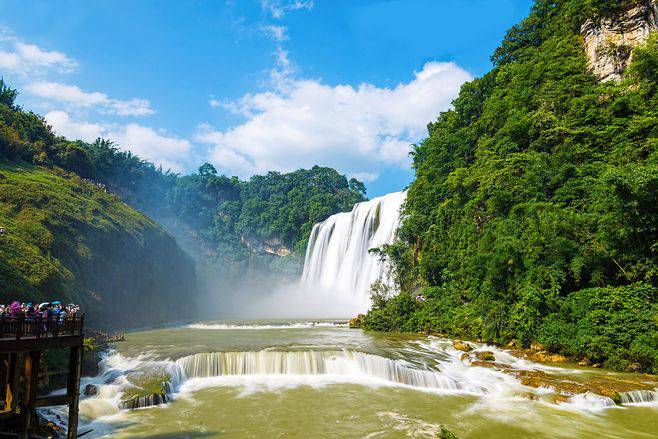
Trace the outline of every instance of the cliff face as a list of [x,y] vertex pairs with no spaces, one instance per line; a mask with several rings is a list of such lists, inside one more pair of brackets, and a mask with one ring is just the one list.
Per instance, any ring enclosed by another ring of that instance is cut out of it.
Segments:
[[0,226],[6,229],[0,237],[0,300],[3,304],[13,299],[36,301],[60,300],[79,303],[87,315],[89,324],[95,327],[136,327],[183,320],[196,314],[197,283],[194,263],[181,249],[173,238],[149,218],[131,208],[112,195],[72,174],[58,175],[44,168],[0,163]]
[[624,70],[631,60],[632,49],[645,41],[651,32],[658,30],[658,7],[653,0],[644,0],[615,16],[585,22],[581,29],[581,33],[584,38],[590,68],[601,81],[618,80]]
[[291,254],[291,250],[283,244],[280,238],[271,238],[262,240],[252,237],[241,236],[241,242],[247,246],[254,253],[266,254],[275,256],[284,257]]

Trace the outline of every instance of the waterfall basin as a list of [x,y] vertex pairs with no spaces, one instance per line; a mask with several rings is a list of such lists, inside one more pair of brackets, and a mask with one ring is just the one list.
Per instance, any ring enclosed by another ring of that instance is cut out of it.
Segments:
[[[140,437],[154,435],[190,437],[435,437],[443,424],[459,437],[629,437],[655,437],[654,426],[658,424],[658,406],[653,392],[645,390],[623,395],[624,405],[618,406],[597,394],[572,395],[557,402],[551,389],[525,387],[511,370],[536,371],[566,380],[578,381],[608,375],[606,371],[532,363],[490,346],[473,345],[476,351],[492,351],[500,367],[476,366],[446,339],[400,334],[374,334],[347,328],[343,321],[274,321],[232,322],[204,322],[177,328],[160,329],[130,333],[103,362],[101,376],[83,381],[83,385],[93,381],[99,385],[98,396],[83,398],[80,409],[84,429],[93,428],[92,437]],[[170,375],[172,399],[167,404],[133,410],[120,410],[121,393],[132,374],[151,371],[158,376],[164,370]],[[629,378],[630,374],[614,374],[618,378]]]

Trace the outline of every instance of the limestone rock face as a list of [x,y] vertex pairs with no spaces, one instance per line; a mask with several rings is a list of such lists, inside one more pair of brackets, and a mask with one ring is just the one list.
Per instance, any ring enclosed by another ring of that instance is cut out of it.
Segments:
[[585,47],[589,62],[589,67],[598,78],[602,81],[618,80],[630,61],[632,49],[645,41],[651,32],[658,30],[658,7],[655,0],[640,0],[631,7],[618,15],[597,20],[589,20],[582,25],[581,32],[585,41]]
[[279,238],[273,238],[262,240],[253,237],[241,236],[241,240],[253,253],[261,253],[273,255],[281,257],[288,256],[291,252],[291,250],[285,246]]

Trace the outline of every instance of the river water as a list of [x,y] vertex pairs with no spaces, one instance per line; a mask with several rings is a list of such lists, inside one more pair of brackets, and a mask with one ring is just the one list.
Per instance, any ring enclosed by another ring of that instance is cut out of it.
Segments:
[[[554,391],[523,386],[513,372],[523,370],[539,370],[569,380],[585,380],[592,376],[612,375],[605,371],[541,365],[517,358],[502,350],[475,344],[475,351],[493,351],[498,368],[473,366],[474,356],[462,357],[449,340],[434,337],[374,334],[348,328],[342,322],[222,321],[129,333],[102,362],[102,372],[99,377],[83,379],[83,387],[91,382],[99,387],[99,395],[83,398],[80,405],[82,421],[79,432],[94,430],[84,437],[219,438],[289,438],[353,437],[358,438],[436,437],[443,424],[459,438],[509,438],[513,437],[560,438],[658,437],[658,405],[653,392],[635,396],[644,402],[616,406],[607,398],[590,394],[570,397],[557,403]],[[151,377],[161,380],[168,379],[169,403],[130,410],[119,408],[124,392],[144,384]],[[629,374],[611,374],[623,378]]]

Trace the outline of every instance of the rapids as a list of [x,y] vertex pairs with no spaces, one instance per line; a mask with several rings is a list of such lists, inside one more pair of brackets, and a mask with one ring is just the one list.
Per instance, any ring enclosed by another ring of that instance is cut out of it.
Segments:
[[[473,355],[465,356],[447,339],[407,335],[371,334],[345,327],[343,322],[259,322],[204,322],[190,326],[130,333],[101,361],[101,373],[96,377],[83,379],[82,390],[88,384],[99,386],[97,396],[83,397],[80,404],[81,430],[94,429],[87,437],[327,437],[435,437],[443,424],[461,438],[518,437],[655,437],[658,409],[655,389],[622,393],[622,406],[616,406],[610,398],[591,393],[559,396],[553,389],[524,386],[513,372],[539,371],[561,379],[575,381],[606,376],[611,372],[536,364],[494,347],[473,343],[474,352],[493,351],[497,367],[480,367]],[[124,396],[150,378],[162,382],[162,393],[125,400]],[[629,379],[630,374],[613,374],[615,379]],[[143,407],[132,411],[127,407]]]

